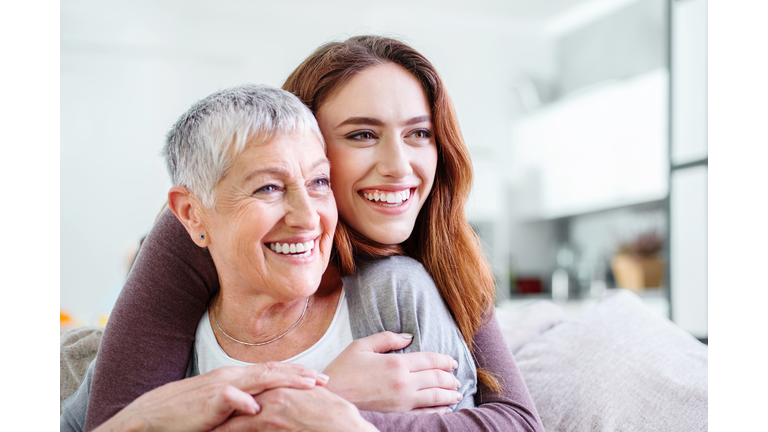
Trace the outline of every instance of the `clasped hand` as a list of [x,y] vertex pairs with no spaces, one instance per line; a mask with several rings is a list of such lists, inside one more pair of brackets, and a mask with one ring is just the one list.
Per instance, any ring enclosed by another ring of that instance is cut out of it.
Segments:
[[402,354],[383,354],[391,351],[401,349],[409,345],[412,339],[412,335],[383,332],[364,338],[358,339],[348,346],[323,372],[331,377],[326,389],[353,403],[358,409],[382,412],[417,413],[433,412],[442,413],[450,412],[448,406],[459,402],[463,396],[457,391],[461,386],[459,380],[450,372],[458,367],[457,361],[445,354],[422,352]]
[[98,432],[115,431],[209,431],[220,425],[233,415],[245,414],[254,415],[261,411],[261,407],[253,397],[274,388],[285,388],[309,390],[327,383],[327,377],[301,365],[271,362],[242,367],[224,367],[198,376],[167,384],[143,395],[97,429]]

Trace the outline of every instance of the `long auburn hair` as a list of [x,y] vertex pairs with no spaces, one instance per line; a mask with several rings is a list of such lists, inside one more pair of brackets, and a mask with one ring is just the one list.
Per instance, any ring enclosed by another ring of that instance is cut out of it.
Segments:
[[[465,205],[470,192],[473,173],[470,156],[462,135],[452,102],[437,71],[427,59],[411,47],[394,39],[378,36],[355,36],[343,42],[333,42],[322,46],[310,55],[288,78],[282,88],[297,95],[316,115],[323,103],[355,75],[366,68],[379,64],[394,63],[409,71],[421,84],[425,91],[430,105],[438,156],[436,175],[433,188],[417,217],[413,232],[407,240],[399,245],[383,245],[366,238],[351,228],[340,218],[335,234],[333,262],[342,276],[354,273],[357,259],[375,259],[395,255],[407,255],[419,261],[431,276],[448,306],[470,350],[474,356],[473,336],[490,317],[488,313],[493,306],[495,290],[493,273],[482,254],[479,240],[465,218]],[[489,371],[478,370],[479,380],[496,392],[502,391],[498,381]]]

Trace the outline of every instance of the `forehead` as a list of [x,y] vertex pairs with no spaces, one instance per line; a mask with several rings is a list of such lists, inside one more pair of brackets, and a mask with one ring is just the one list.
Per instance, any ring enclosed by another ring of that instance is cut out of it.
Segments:
[[426,94],[420,82],[409,72],[401,66],[393,63],[385,63],[369,67],[357,73],[325,102],[318,111],[318,116],[329,115],[358,116],[377,115],[392,115],[415,116],[428,114],[430,109]]
[[253,171],[263,169],[277,169],[287,171],[305,170],[316,166],[318,162],[328,164],[323,144],[312,132],[298,132],[296,133],[279,135],[265,142],[258,139],[253,139],[247,143],[243,152],[236,158],[233,171]]

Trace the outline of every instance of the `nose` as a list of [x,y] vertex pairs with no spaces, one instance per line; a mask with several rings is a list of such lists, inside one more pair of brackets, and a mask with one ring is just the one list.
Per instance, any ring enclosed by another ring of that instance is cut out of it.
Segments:
[[285,202],[286,213],[284,218],[285,222],[289,227],[301,230],[312,231],[318,228],[320,221],[320,217],[312,197],[310,197],[306,189],[302,186],[290,191]]
[[405,177],[413,172],[411,165],[410,154],[406,143],[399,137],[391,137],[383,141],[382,145],[378,146],[376,155],[377,161],[377,170],[380,175],[397,179]]

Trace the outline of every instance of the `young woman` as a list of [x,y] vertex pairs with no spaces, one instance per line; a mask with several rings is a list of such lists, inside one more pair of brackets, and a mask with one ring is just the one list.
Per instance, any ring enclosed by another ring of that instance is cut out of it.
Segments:
[[[362,411],[362,416],[382,430],[438,429],[451,430],[542,430],[541,422],[521,376],[493,318],[493,277],[463,212],[472,179],[471,164],[450,99],[435,68],[415,50],[395,40],[373,36],[362,36],[318,48],[288,79],[283,88],[296,94],[316,115],[326,141],[334,191],[340,216],[335,239],[336,252],[322,283],[334,284],[343,276],[346,283],[372,261],[395,255],[408,255],[421,263],[435,282],[478,366],[477,409],[460,411],[441,416]],[[218,276],[208,253],[194,244],[178,222],[160,219],[168,229],[155,231],[149,236],[110,318],[98,356],[88,411],[87,429],[92,429],[148,390],[184,377],[197,324],[218,287]],[[365,374],[377,369],[359,359],[375,362],[370,352],[353,352],[331,363],[324,373],[332,376],[327,388],[344,396],[364,410],[366,395],[375,393],[380,385]],[[335,390],[334,382],[358,382]],[[431,406],[415,404],[410,408]]]

